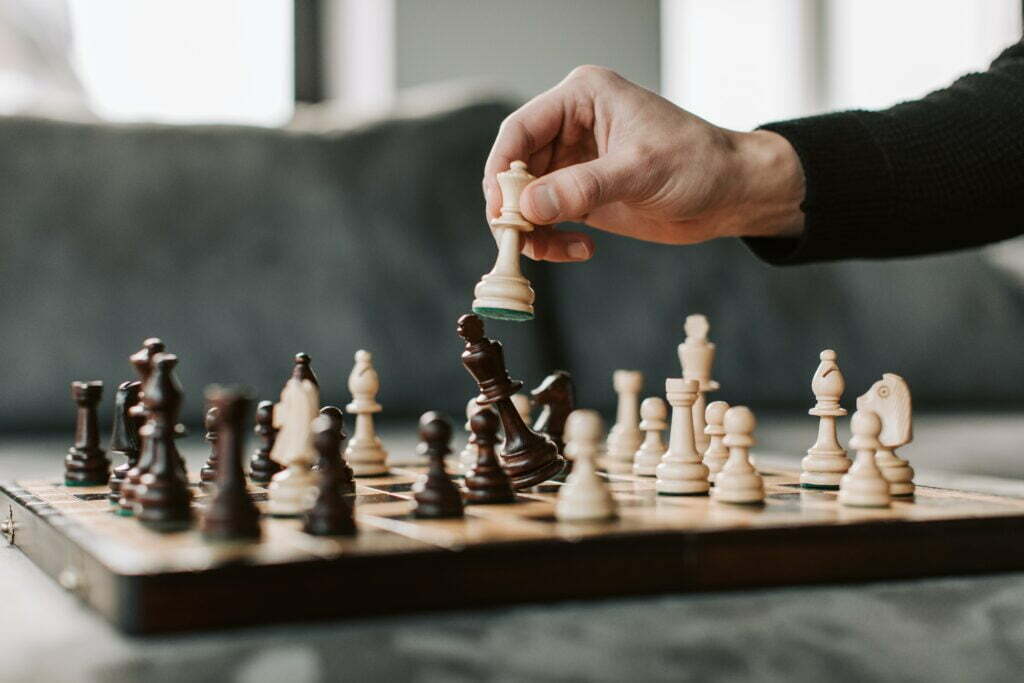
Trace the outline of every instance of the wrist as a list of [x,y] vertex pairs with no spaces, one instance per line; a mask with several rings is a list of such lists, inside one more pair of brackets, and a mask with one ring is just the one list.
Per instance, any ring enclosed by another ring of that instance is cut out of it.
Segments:
[[737,180],[736,221],[730,228],[731,235],[737,237],[763,237],[792,238],[799,237],[804,229],[804,215],[800,207],[805,195],[805,180],[802,165],[797,154],[786,138],[774,132],[758,130],[751,132],[731,132],[735,157],[734,176]]

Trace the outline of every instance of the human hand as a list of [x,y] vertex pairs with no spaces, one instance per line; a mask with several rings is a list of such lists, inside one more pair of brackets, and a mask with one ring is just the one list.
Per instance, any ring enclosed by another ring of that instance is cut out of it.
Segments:
[[501,191],[495,177],[515,160],[525,160],[531,173],[539,177],[522,192],[521,211],[539,229],[526,233],[522,252],[535,260],[584,261],[594,254],[593,240],[585,233],[553,229],[550,224],[573,220],[609,232],[662,244],[688,244],[725,236],[797,236],[803,231],[803,215],[799,208],[804,195],[804,175],[798,157],[786,139],[770,131],[739,132],[717,127],[609,70],[584,65],[573,70],[561,83],[522,106],[503,122],[486,163],[483,183],[489,219],[500,215]]

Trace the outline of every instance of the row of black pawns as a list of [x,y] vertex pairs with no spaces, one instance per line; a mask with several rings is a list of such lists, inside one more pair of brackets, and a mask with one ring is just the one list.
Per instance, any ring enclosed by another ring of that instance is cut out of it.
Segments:
[[[144,525],[160,532],[187,529],[193,524],[192,497],[184,462],[174,443],[184,430],[177,423],[184,394],[174,374],[177,357],[164,351],[164,343],[152,337],[130,359],[141,379],[118,386],[110,450],[126,460],[111,471],[111,462],[99,444],[98,406],[102,396],[102,382],[72,382],[72,395],[77,406],[76,439],[65,460],[65,483],[70,486],[110,486],[108,499],[120,515],[133,515]],[[220,540],[257,540],[260,536],[259,513],[247,491],[243,462],[246,418],[252,402],[244,390],[214,386],[207,389],[206,438],[211,444],[211,455],[200,472],[201,484],[215,489],[212,501],[205,509],[200,526],[205,537]],[[314,445],[320,458],[314,467],[319,473],[315,501],[303,517],[303,530],[314,535],[353,535],[356,531],[352,503],[356,479],[343,457],[346,438],[342,410],[328,405],[313,423]],[[428,472],[414,488],[414,515],[425,518],[458,517],[463,515],[463,495],[446,472],[443,458],[450,453],[451,420],[433,410],[421,416],[419,453],[429,459]],[[466,478],[466,503],[504,503],[516,500],[512,486],[495,453],[500,423],[496,412],[489,408],[477,413],[470,422],[479,455],[476,465]],[[278,431],[273,426],[273,403],[264,400],[257,406],[255,431],[262,443],[250,457],[249,479],[265,486],[282,467],[269,456]],[[308,355],[297,355],[295,373],[310,373]]]

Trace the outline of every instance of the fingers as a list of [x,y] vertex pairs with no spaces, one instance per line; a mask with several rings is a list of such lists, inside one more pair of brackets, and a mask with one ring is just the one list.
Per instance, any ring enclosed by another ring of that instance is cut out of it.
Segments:
[[530,258],[537,261],[566,262],[582,262],[590,259],[594,252],[594,245],[592,239],[584,233],[571,231],[564,231],[547,228],[539,228],[526,234],[523,249],[523,253]]
[[521,206],[524,217],[535,224],[551,224],[562,221],[584,219],[591,212],[607,204],[636,198],[643,174],[635,157],[622,154],[616,154],[565,167],[540,178],[527,186],[522,195]]
[[484,174],[486,178],[493,178],[497,173],[508,169],[511,162],[517,160],[529,160],[532,154],[554,140],[562,128],[567,99],[572,96],[565,86],[560,85],[535,97],[505,119],[502,123],[485,165]]
[[483,185],[488,217],[500,215],[501,193],[495,178],[497,173],[508,169],[512,161],[522,160],[527,162],[532,173],[539,175],[546,170],[551,151],[545,149],[562,133],[565,126],[572,124],[574,111],[580,99],[581,84],[578,79],[568,78],[557,86],[535,97],[505,119],[501,125],[485,165]]

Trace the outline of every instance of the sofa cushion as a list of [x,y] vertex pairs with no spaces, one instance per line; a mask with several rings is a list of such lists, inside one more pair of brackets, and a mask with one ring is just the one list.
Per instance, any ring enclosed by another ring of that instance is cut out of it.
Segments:
[[[85,125],[19,118],[0,119],[0,249],[0,316],[0,343],[5,360],[0,366],[0,429],[33,429],[67,425],[73,416],[68,384],[75,379],[101,379],[108,383],[103,421],[108,422],[116,383],[134,376],[126,359],[146,336],[160,336],[181,359],[179,375],[186,389],[186,417],[195,423],[202,407],[202,387],[211,381],[250,384],[261,398],[276,398],[297,350],[311,354],[327,402],[347,402],[346,380],[357,348],[371,349],[382,380],[380,399],[388,414],[412,415],[431,408],[461,411],[476,388],[458,360],[462,345],[455,332],[456,317],[470,309],[473,285],[493,264],[495,245],[484,223],[480,183],[482,168],[496,129],[510,107],[487,102],[424,118],[386,121],[330,136],[254,128]],[[489,331],[504,341],[512,375],[538,379],[549,367],[540,326],[494,323]]]

